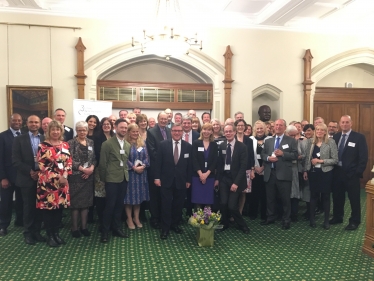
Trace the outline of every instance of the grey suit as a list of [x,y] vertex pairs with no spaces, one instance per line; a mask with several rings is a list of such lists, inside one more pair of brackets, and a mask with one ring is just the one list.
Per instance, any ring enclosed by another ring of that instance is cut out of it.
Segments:
[[279,157],[275,166],[270,162],[268,161],[268,157],[270,157],[274,151],[276,136],[265,141],[261,156],[265,167],[264,172],[264,181],[266,182],[267,202],[267,221],[271,222],[275,221],[276,217],[275,209],[276,205],[276,195],[278,193],[283,205],[283,224],[289,224],[290,220],[290,211],[291,207],[290,200],[292,180],[292,161],[298,159],[298,148],[296,140],[290,137],[284,135],[280,143],[279,148],[283,153],[283,156]]

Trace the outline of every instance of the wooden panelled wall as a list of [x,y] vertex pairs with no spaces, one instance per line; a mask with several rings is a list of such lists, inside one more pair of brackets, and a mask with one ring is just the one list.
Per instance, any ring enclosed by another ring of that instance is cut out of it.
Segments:
[[351,116],[353,123],[353,130],[357,131],[365,135],[369,150],[368,162],[362,182],[363,186],[374,176],[370,172],[374,164],[373,158],[374,150],[374,89],[360,88],[341,88],[317,87],[315,92],[314,101],[314,117],[323,117],[326,123],[333,120],[339,122],[341,116],[347,114]]

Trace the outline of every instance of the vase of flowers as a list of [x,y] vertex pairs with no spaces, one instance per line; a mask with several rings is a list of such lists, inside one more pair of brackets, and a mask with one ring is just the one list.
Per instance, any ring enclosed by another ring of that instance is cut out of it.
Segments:
[[199,209],[191,216],[189,220],[189,224],[197,228],[197,241],[199,246],[204,247],[209,247],[213,246],[214,242],[214,230],[222,228],[220,224],[221,215],[219,211],[216,213],[212,212],[210,207],[206,207],[203,209]]

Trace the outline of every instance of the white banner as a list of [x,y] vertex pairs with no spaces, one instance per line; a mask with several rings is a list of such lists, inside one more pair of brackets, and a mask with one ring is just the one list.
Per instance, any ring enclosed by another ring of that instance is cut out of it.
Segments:
[[75,124],[79,121],[85,121],[88,116],[90,115],[94,115],[98,116],[99,120],[100,120],[105,117],[109,117],[112,113],[112,102],[101,101],[89,100],[78,99],[74,99],[73,102],[73,109],[74,131],[75,129]]

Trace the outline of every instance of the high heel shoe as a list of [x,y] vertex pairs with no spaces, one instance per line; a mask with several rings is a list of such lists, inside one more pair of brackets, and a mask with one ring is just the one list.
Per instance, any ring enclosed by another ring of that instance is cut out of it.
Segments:
[[135,228],[135,226],[133,222],[131,220],[131,224],[130,224],[128,219],[127,218],[126,222],[129,229],[134,230]]
[[134,221],[134,225],[135,224],[137,228],[141,228],[144,226],[139,222],[141,221],[138,222]]

